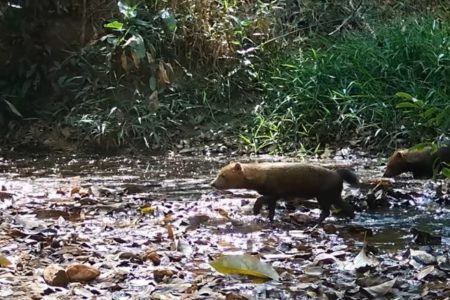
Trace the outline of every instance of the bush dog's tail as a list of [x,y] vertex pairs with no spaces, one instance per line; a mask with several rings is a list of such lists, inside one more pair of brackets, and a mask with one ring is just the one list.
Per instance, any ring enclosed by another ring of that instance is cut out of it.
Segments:
[[346,169],[337,169],[336,171],[344,181],[348,182],[351,185],[355,186],[359,184],[359,180],[357,176],[353,171]]

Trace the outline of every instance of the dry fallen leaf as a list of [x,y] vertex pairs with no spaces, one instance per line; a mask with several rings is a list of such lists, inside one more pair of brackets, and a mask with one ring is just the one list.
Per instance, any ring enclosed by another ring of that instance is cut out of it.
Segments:
[[168,269],[162,269],[158,270],[154,270],[153,273],[154,278],[157,283],[161,282],[165,279],[170,279],[174,274],[174,272],[172,270]]
[[170,223],[166,225],[167,230],[168,234],[168,238],[173,241],[175,241],[175,236],[173,228],[173,227]]
[[317,265],[320,261],[321,264],[331,264],[337,261],[336,257],[330,254],[326,253],[319,253],[314,259],[313,264]]
[[321,276],[323,272],[323,268],[321,266],[307,265],[303,270],[305,274],[311,276],[315,276],[319,277]]
[[67,220],[68,218],[69,220],[69,213],[65,211],[60,210],[48,209],[38,209],[33,212],[36,214],[36,218],[41,219],[49,219],[47,218],[53,219],[57,219],[61,217],[62,217]]
[[429,265],[434,264],[437,262],[436,257],[429,253],[421,250],[416,250],[410,249],[410,257],[419,263],[425,265]]
[[71,190],[70,195],[72,196],[73,194],[77,194],[79,193],[81,188],[79,186],[77,187],[73,187]]
[[136,69],[139,69],[141,59],[139,55],[134,51],[131,51],[131,55],[134,65]]
[[229,219],[230,218],[228,213],[225,209],[219,208],[215,210],[223,217],[227,219]]
[[126,51],[123,51],[120,58],[121,62],[121,65],[124,71],[127,72],[128,72],[128,65],[127,58],[125,52]]
[[396,283],[397,277],[395,277],[395,278],[389,281],[387,281],[381,284],[369,287],[364,287],[363,289],[372,296],[375,297],[379,297],[385,295],[390,292],[395,284]]
[[208,215],[204,214],[199,214],[189,217],[189,224],[192,226],[198,226],[202,224],[207,223],[210,219],[210,217]]
[[155,265],[159,265],[161,261],[161,257],[160,256],[156,251],[152,250],[150,250],[144,255],[143,260],[147,261],[148,260],[153,261],[151,262]]
[[163,220],[164,224],[168,224],[174,221],[173,215],[171,214],[167,214],[165,215]]
[[48,285],[55,286],[59,286],[64,287],[68,285],[69,281],[69,279],[67,275],[65,270],[60,266],[55,264],[53,264],[46,267],[43,272],[43,276],[45,281]]
[[427,266],[418,272],[416,276],[418,280],[420,280],[424,278],[428,275],[432,273],[435,269],[435,267],[433,266]]
[[194,251],[193,247],[184,239],[182,238],[177,241],[177,251],[181,252],[186,256],[191,256]]
[[146,52],[147,61],[150,65],[151,64],[154,62],[155,62],[155,60],[151,54],[150,52]]
[[145,206],[140,208],[140,213],[143,215],[147,215],[151,214],[150,215],[154,214],[155,210],[155,208],[150,206]]
[[9,199],[11,199],[12,198],[14,194],[12,193],[11,193],[4,191],[0,191],[0,200]]
[[161,60],[158,67],[158,78],[160,83],[163,84],[170,84],[170,82],[165,66]]
[[323,227],[324,232],[328,234],[335,234],[337,231],[336,227],[332,224],[324,224]]
[[73,264],[75,265],[71,265],[66,268],[66,273],[68,277],[70,282],[87,282],[91,281],[95,279],[99,276],[100,272],[96,269],[90,266],[86,265],[78,264]]
[[158,110],[160,105],[159,100],[158,94],[159,96],[158,90],[156,90],[152,92],[148,98],[148,106],[147,106],[149,110],[153,112]]
[[164,63],[165,68],[167,73],[169,77],[169,78],[174,76],[174,70],[171,64],[169,63]]
[[231,292],[226,295],[225,300],[247,300],[250,299],[244,296],[234,292]]
[[194,283],[184,291],[184,293],[191,294],[192,294],[197,291],[198,291],[199,288],[197,284],[195,283]]
[[239,227],[244,225],[244,222],[242,220],[230,218],[228,220],[230,221],[233,226],[235,226]]
[[354,258],[353,262],[356,269],[366,267],[366,266],[371,267],[377,266],[379,263],[379,261],[373,256],[368,256],[366,253],[366,245],[364,245],[358,255]]
[[12,262],[9,260],[4,256],[0,255],[0,267],[1,267],[5,268],[10,267],[12,266]]
[[371,185],[375,185],[375,187],[380,187],[378,186],[387,187],[392,186],[392,184],[394,180],[390,178],[379,177],[377,178],[369,179],[367,183]]

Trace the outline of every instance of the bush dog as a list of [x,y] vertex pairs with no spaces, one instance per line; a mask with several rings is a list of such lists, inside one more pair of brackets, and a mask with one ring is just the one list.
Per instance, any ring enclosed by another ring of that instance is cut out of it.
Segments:
[[414,178],[431,178],[435,173],[439,173],[445,163],[450,164],[450,147],[443,147],[434,152],[429,149],[423,150],[399,150],[395,151],[388,161],[383,177],[394,177],[403,173],[412,172]]
[[257,191],[261,196],[257,198],[253,208],[254,215],[258,214],[265,203],[268,207],[269,213],[268,217],[272,223],[275,213],[276,201],[281,198],[293,197],[312,198],[316,197],[322,212],[318,221],[319,224],[330,215],[330,208],[332,204],[341,209],[346,216],[351,217],[355,216],[353,207],[341,198],[341,194],[344,180],[353,185],[357,185],[359,181],[356,175],[351,171],[346,169],[330,170],[322,167],[299,163],[237,163],[231,163],[222,168],[217,176],[211,183],[212,186],[220,190],[227,189],[248,189]]

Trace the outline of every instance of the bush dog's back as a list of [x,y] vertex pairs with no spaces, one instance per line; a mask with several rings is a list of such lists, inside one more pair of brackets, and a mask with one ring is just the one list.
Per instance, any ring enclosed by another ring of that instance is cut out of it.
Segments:
[[255,203],[254,210],[256,215],[259,211],[263,204],[267,204],[269,208],[269,218],[273,220],[274,213],[276,202],[279,198],[294,197],[312,198],[316,197],[322,210],[321,216],[319,222],[323,221],[329,214],[330,205],[335,205],[343,210],[348,217],[354,217],[353,208],[347,203],[342,200],[341,195],[344,180],[352,184],[358,184],[358,179],[355,174],[350,171],[345,169],[341,169],[334,171],[322,167],[299,163],[230,163],[219,171],[218,175],[210,185],[218,189],[237,189],[241,188],[255,190],[262,195]]
[[450,164],[450,147],[442,147],[432,153],[430,149],[420,150],[397,150],[389,159],[383,177],[394,177],[403,173],[412,172],[414,178],[431,178],[435,172],[440,172],[444,163]]

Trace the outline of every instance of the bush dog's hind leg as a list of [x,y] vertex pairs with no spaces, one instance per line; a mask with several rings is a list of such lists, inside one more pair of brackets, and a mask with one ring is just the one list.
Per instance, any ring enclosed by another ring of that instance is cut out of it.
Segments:
[[317,221],[318,224],[320,224],[330,215],[330,211],[331,203],[329,197],[329,196],[324,195],[326,196],[318,196],[317,199],[318,202],[321,210],[321,213],[319,218]]
[[319,219],[317,220],[317,224],[320,225],[330,214],[330,210],[326,210],[322,209]]

